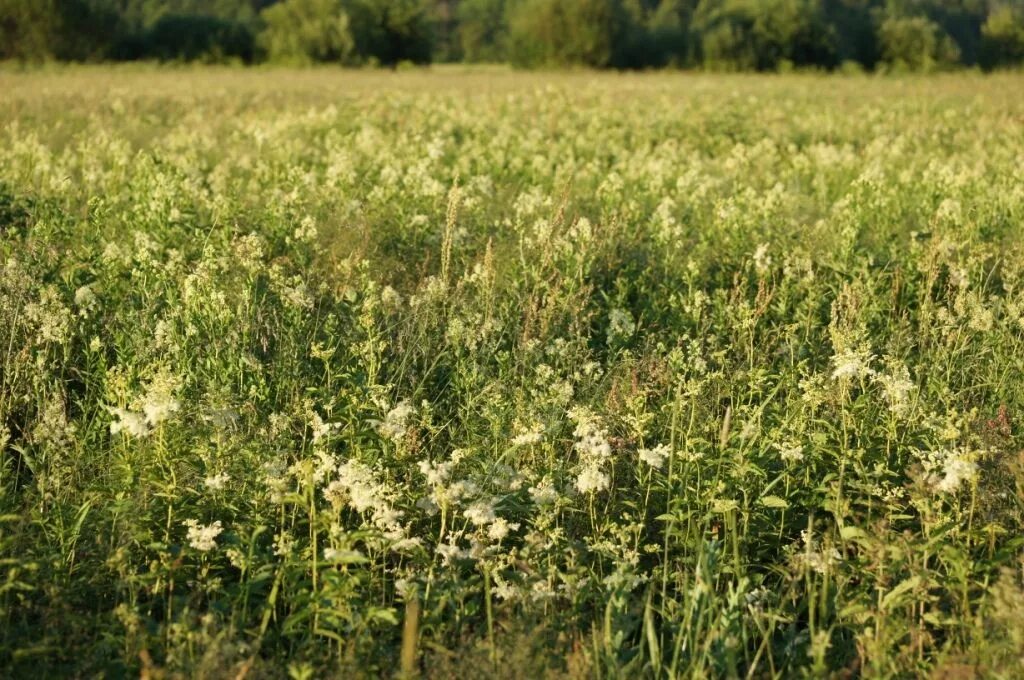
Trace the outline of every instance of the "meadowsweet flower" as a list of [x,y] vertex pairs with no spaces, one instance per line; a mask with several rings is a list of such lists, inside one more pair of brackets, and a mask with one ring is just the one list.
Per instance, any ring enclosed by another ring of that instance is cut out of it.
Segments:
[[287,557],[292,553],[295,543],[295,538],[288,532],[282,532],[274,536],[274,555],[281,557]]
[[753,260],[756,270],[759,274],[763,274],[767,272],[773,263],[773,259],[769,253],[769,243],[761,243],[756,249],[753,255]]
[[639,459],[651,467],[660,470],[664,465],[670,454],[670,448],[665,443],[652,448],[643,448],[638,451]]
[[98,299],[92,288],[91,283],[80,287],[75,291],[74,298],[75,305],[80,309],[80,315],[85,316],[96,308]]
[[220,520],[208,525],[200,525],[196,519],[188,519],[183,522],[183,526],[187,527],[187,539],[191,547],[196,550],[203,552],[209,552],[217,547],[215,539],[223,532]]
[[528,492],[532,500],[536,505],[543,506],[554,504],[561,496],[548,477],[544,477],[539,483],[529,488]]
[[383,304],[385,308],[392,310],[398,309],[402,303],[402,297],[392,286],[388,285],[382,288],[380,294],[381,303]]
[[968,326],[973,330],[982,333],[992,330],[995,318],[992,310],[984,306],[981,301],[978,301],[969,308]]
[[441,462],[435,463],[428,460],[423,460],[418,463],[419,470],[426,478],[427,483],[433,487],[437,487],[447,483],[451,476],[453,463],[449,462]]
[[820,574],[825,573],[832,565],[842,561],[842,556],[837,549],[824,547],[808,530],[804,529],[801,533],[801,541],[792,548],[793,561],[797,567],[806,567]]
[[117,407],[107,407],[108,412],[115,416],[116,420],[112,421],[110,425],[110,432],[113,436],[119,433],[123,433],[133,437],[143,437],[149,434],[151,429],[144,415],[125,409]]
[[946,494],[952,494],[958,491],[963,484],[973,482],[977,475],[978,467],[975,461],[976,454],[964,448],[954,448],[920,453],[918,458],[924,470],[924,481],[935,491]]
[[161,370],[148,382],[142,402],[142,411],[145,415],[146,424],[153,427],[166,420],[174,413],[180,409],[180,404],[174,396],[174,392],[178,389],[180,381],[165,370]]
[[839,381],[851,380],[871,376],[874,372],[869,365],[874,356],[864,349],[849,350],[836,354],[832,359],[834,369],[832,373],[832,379]]
[[580,457],[580,467],[575,484],[576,488],[582,493],[592,493],[607,489],[610,483],[610,478],[601,468],[613,453],[605,430],[600,426],[598,418],[588,410],[583,408],[576,408],[569,412],[569,418],[577,424],[573,434],[577,440],[574,446]]
[[909,398],[916,386],[910,379],[909,371],[905,365],[899,364],[891,367],[891,373],[878,373],[873,380],[880,385],[891,412],[898,415],[906,412],[909,406]]
[[595,465],[588,465],[583,468],[578,475],[574,485],[580,493],[594,493],[605,490],[609,488],[610,482],[608,475],[601,471],[601,469]]
[[451,566],[456,560],[468,558],[468,552],[459,548],[454,542],[450,542],[445,544],[439,544],[434,551],[442,558],[442,562],[444,566]]
[[499,599],[506,602],[518,599],[521,595],[521,590],[514,584],[505,580],[500,574],[496,573],[492,577],[494,584],[492,588],[492,593]]
[[305,216],[301,221],[299,225],[295,230],[293,235],[296,240],[302,242],[311,242],[316,239],[318,232],[315,222],[311,216]]
[[960,203],[954,199],[946,198],[940,204],[936,210],[934,217],[936,221],[941,223],[956,224],[962,221],[962,207]]
[[513,445],[518,446],[525,446],[537,444],[543,441],[544,427],[541,423],[535,422],[530,428],[521,430],[512,440]]
[[611,447],[605,430],[599,426],[597,419],[588,411],[581,409],[573,409],[568,416],[577,423],[574,434],[577,439],[574,447],[583,458],[607,459],[612,455]]
[[226,485],[230,478],[226,473],[222,472],[221,473],[207,477],[204,481],[206,488],[212,491],[218,491],[223,489]]
[[488,528],[488,537],[493,540],[499,542],[508,536],[510,532],[518,530],[520,526],[519,523],[510,523],[505,518],[497,517]]
[[60,300],[60,296],[56,288],[52,286],[47,286],[41,290],[38,302],[33,302],[24,306],[24,313],[26,318],[35,325],[37,342],[44,344],[48,343],[63,344],[69,336],[72,313]]
[[334,480],[325,487],[322,493],[325,499],[333,506],[343,506],[347,498],[346,485],[339,480]]
[[339,482],[343,490],[347,493],[349,506],[361,513],[382,506],[384,501],[381,487],[377,482],[372,469],[364,463],[351,458],[338,468]]
[[417,591],[416,583],[412,579],[404,578],[397,578],[394,584],[396,593],[404,600],[406,600],[415,595]]
[[408,430],[408,420],[414,412],[414,407],[410,404],[408,400],[403,400],[397,404],[387,412],[383,421],[374,421],[373,423],[377,431],[381,436],[396,442],[400,442],[404,437]]
[[327,437],[338,429],[341,424],[325,422],[317,412],[311,410],[309,426],[311,430],[312,442],[315,444]]
[[393,539],[390,548],[392,551],[402,553],[408,553],[423,548],[423,540],[418,537],[410,537],[406,536]]
[[[60,395],[49,399],[43,408],[41,416],[31,432],[31,441],[38,444],[46,445],[55,449],[61,449],[69,447],[76,432],[76,428],[74,424],[68,422],[65,401]],[[0,446],[0,451],[4,447]]]
[[547,580],[538,580],[531,585],[530,592],[530,598],[534,603],[554,599],[558,594]]
[[959,455],[949,455],[943,464],[942,477],[935,486],[940,491],[946,493],[954,493],[963,483],[973,481],[977,473],[977,464]]
[[798,463],[804,459],[803,447],[801,445],[791,441],[787,441],[780,443],[776,443],[775,446],[779,452],[779,456],[781,460],[787,463]]
[[473,503],[463,511],[463,515],[472,522],[475,526],[481,526],[489,524],[495,521],[496,517],[495,512],[495,508],[493,500],[486,500],[482,499]]

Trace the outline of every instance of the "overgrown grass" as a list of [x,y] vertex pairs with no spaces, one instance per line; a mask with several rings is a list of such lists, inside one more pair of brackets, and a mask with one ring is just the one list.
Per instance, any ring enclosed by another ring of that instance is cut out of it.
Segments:
[[796,677],[1016,676],[1023,662],[1024,466],[1019,420],[1024,408],[1024,80],[1014,75],[909,79],[595,74],[262,72],[84,69],[0,75],[0,669],[10,676],[376,677],[418,673],[428,677]]

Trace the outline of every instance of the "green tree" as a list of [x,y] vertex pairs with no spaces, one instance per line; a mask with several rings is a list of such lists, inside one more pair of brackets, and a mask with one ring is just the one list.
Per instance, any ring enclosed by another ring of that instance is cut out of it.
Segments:
[[989,69],[998,67],[1024,64],[1024,9],[1019,9],[1008,6],[1001,6],[994,10],[989,16],[982,28],[981,63],[984,68]]
[[616,0],[521,0],[510,5],[508,17],[510,57],[514,63],[527,66],[543,65],[548,66],[580,65],[603,67],[612,65],[616,50],[628,24],[628,18],[621,3]]
[[59,31],[59,18],[55,0],[0,0],[0,57],[7,59],[16,59],[24,62],[45,60],[54,57],[53,45]]
[[54,59],[84,61],[106,57],[118,23],[118,15],[110,0],[0,0],[0,58],[20,60],[26,62]]
[[680,65],[685,60],[688,46],[687,28],[690,9],[688,0],[623,0],[621,17],[625,19],[621,24],[616,39],[612,64],[618,67],[635,68],[662,67],[671,63]]
[[264,9],[261,15],[266,27],[260,35],[260,43],[271,61],[293,64],[308,64],[316,62],[342,62],[348,59],[354,49],[354,41],[349,31],[349,18],[344,9],[341,0],[286,0]]
[[434,31],[431,5],[425,0],[345,0],[343,4],[351,20],[351,31],[354,38],[357,52],[363,60],[373,59],[383,64],[393,65],[403,61],[418,63],[428,63],[432,60],[434,41]]
[[800,66],[834,66],[837,60],[833,34],[825,18],[822,4],[817,0],[702,0],[695,11],[693,26],[700,37],[702,62],[709,68],[731,70],[772,70],[787,62]]
[[458,41],[463,59],[472,62],[491,62],[500,61],[506,58],[507,26],[505,20],[505,0],[463,0],[458,6],[456,13],[458,24]]
[[143,50],[146,57],[167,61],[190,61],[219,62],[235,59],[247,63],[254,59],[254,36],[247,26],[242,23],[216,17],[197,14],[169,14],[162,16],[143,36]]
[[874,15],[878,8],[878,2],[874,0],[823,0],[824,21],[831,27],[835,42],[836,59],[840,62],[855,62],[866,68],[873,68],[880,58],[877,38],[876,23]]
[[950,65],[956,62],[959,56],[959,50],[954,42],[941,28],[938,24],[923,16],[888,16],[881,23],[878,30],[878,36],[882,59],[893,68],[917,71],[930,71]]

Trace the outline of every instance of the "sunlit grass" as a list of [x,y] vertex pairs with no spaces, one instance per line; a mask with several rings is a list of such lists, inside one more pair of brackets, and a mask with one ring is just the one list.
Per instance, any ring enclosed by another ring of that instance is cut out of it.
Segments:
[[0,72],[0,639],[0,665],[10,675],[356,676],[641,677],[909,676],[942,673],[1013,677],[1024,657],[1022,567],[1024,304],[1024,105],[1021,76],[907,78],[558,73],[528,74],[499,69],[392,72],[124,68]]

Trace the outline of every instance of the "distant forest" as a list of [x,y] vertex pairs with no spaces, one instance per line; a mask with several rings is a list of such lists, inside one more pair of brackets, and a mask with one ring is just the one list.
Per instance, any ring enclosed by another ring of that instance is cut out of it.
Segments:
[[139,60],[301,64],[386,65],[438,62],[505,62],[525,67],[583,66],[631,69],[666,67],[771,71],[798,68],[926,71],[976,65],[986,69],[1020,66],[1024,61],[1024,0],[0,0],[0,58],[25,62]]

